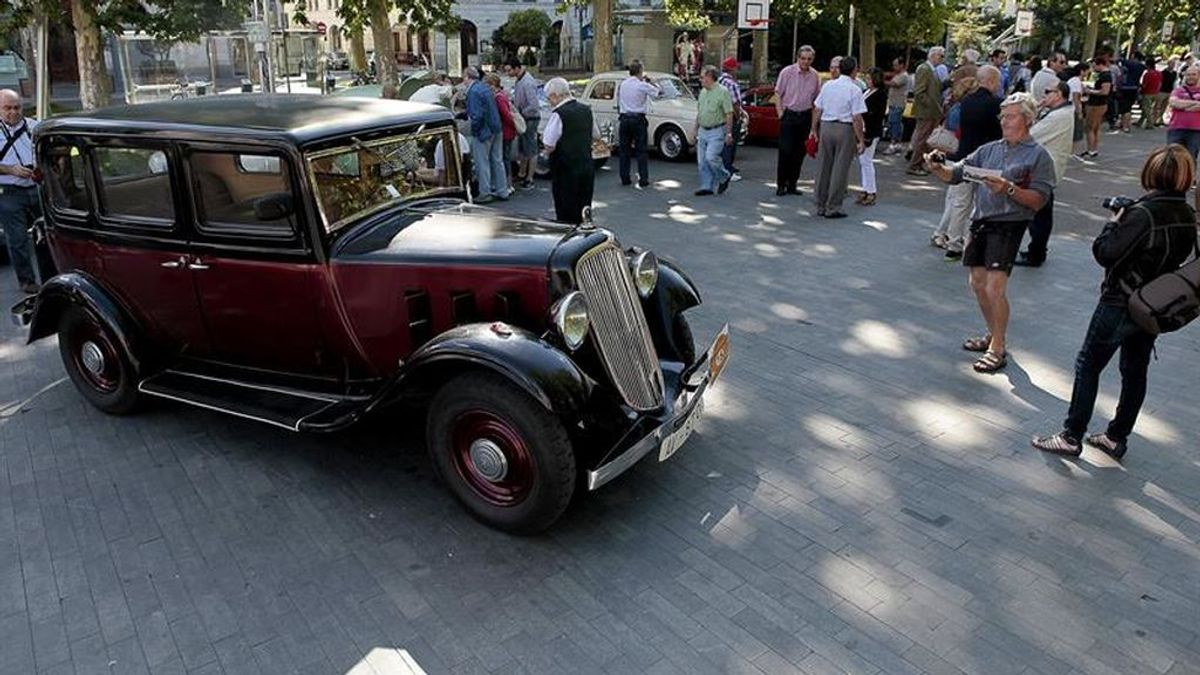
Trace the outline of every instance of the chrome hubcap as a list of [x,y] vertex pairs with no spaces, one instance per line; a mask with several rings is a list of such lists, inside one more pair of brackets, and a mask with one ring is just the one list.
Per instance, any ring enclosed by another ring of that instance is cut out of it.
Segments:
[[681,142],[676,133],[674,132],[667,132],[664,138],[663,147],[665,155],[672,158],[677,157],[680,151]]
[[476,471],[481,477],[490,482],[495,483],[504,479],[508,471],[507,460],[500,447],[490,440],[486,439],[479,439],[472,442],[470,449],[470,455],[472,463]]
[[99,375],[103,373],[105,365],[105,359],[102,351],[98,345],[91,341],[86,341],[81,348],[81,360],[85,368],[94,375]]

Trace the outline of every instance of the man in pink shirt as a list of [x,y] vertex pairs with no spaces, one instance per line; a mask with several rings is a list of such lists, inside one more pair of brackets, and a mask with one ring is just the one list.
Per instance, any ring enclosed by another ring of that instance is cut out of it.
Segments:
[[815,51],[811,46],[804,45],[797,51],[796,62],[782,69],[775,84],[776,108],[780,122],[777,168],[777,195],[799,194],[796,184],[801,170],[805,153],[805,141],[812,126],[813,106],[820,88],[820,77],[812,67]]

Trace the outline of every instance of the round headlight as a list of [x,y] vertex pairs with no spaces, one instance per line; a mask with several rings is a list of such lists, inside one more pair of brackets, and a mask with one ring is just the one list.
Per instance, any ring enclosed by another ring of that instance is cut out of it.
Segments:
[[658,276],[658,262],[656,257],[651,251],[645,251],[632,258],[631,265],[635,287],[641,297],[646,298],[652,293],[656,285]]
[[574,291],[563,297],[554,307],[553,316],[555,326],[569,349],[574,350],[580,347],[586,337],[590,324],[586,299],[582,292]]

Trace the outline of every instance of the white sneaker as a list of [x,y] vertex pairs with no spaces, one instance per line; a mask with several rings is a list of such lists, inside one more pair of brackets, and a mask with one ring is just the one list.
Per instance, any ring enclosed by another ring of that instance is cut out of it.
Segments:
[[731,175],[730,180],[732,182],[738,182],[742,180],[742,176],[739,173],[735,173]]

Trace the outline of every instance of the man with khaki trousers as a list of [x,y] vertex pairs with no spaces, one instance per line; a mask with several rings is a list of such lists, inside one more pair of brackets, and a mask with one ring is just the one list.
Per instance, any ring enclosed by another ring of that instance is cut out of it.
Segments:
[[914,90],[913,111],[916,123],[912,138],[910,163],[907,169],[908,174],[921,176],[928,175],[929,171],[923,166],[923,156],[930,151],[925,142],[942,118],[942,84],[934,69],[941,64],[944,58],[944,47],[936,46],[929,49],[927,60],[916,69]]

